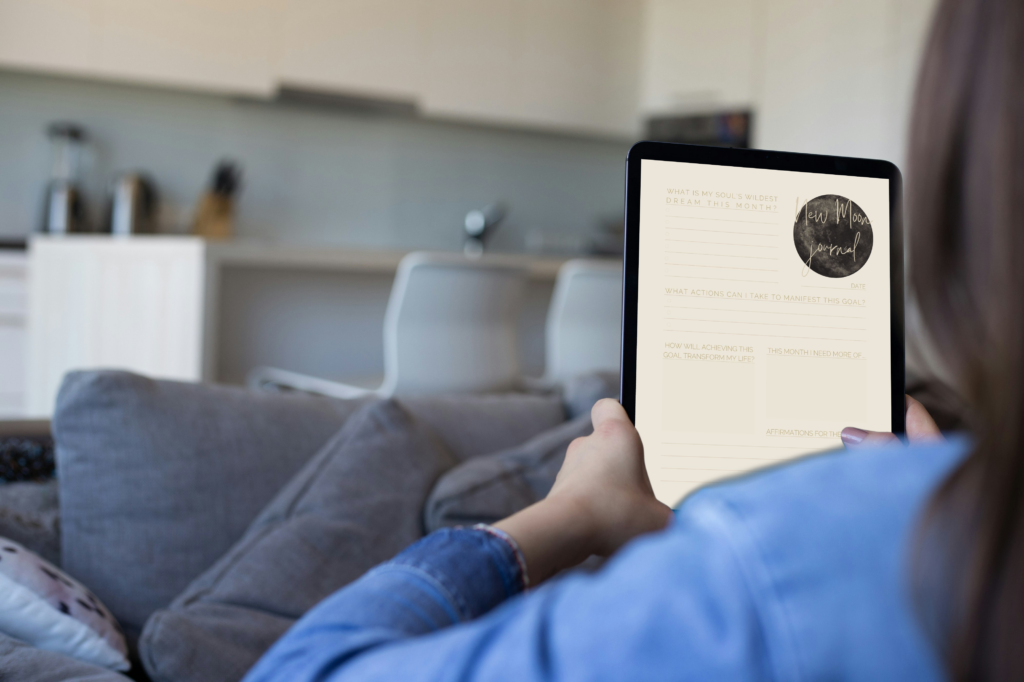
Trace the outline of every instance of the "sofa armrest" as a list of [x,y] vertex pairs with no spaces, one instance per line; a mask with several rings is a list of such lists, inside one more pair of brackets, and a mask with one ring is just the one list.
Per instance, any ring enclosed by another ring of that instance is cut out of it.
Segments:
[[5,438],[48,439],[52,437],[51,430],[51,424],[49,420],[0,420],[0,439]]

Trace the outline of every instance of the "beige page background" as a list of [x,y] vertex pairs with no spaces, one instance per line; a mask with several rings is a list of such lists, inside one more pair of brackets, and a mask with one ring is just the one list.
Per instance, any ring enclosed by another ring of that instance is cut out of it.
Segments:
[[[647,467],[658,499],[672,506],[700,485],[795,457],[841,446],[839,432],[846,426],[891,431],[889,232],[888,180],[644,160],[641,164],[636,424],[644,443]],[[798,212],[807,201],[823,195],[839,195],[853,201],[870,222],[871,252],[858,271],[845,277],[826,277],[808,268],[796,249],[793,230]]]

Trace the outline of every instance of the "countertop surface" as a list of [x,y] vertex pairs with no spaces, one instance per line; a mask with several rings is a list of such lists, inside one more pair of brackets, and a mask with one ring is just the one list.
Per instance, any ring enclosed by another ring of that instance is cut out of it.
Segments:
[[[198,249],[213,262],[223,267],[256,267],[298,269],[322,269],[385,274],[394,272],[402,258],[413,250],[382,250],[350,247],[302,245],[246,240],[212,241],[192,236],[162,235],[144,235],[129,237],[112,237],[108,235],[72,235],[68,236],[34,236],[30,244],[46,243],[50,248],[59,244],[66,248],[101,249],[105,251],[124,251],[175,248]],[[488,253],[481,257],[490,262],[521,266],[527,268],[532,279],[555,279],[559,269],[569,258],[549,255]]]

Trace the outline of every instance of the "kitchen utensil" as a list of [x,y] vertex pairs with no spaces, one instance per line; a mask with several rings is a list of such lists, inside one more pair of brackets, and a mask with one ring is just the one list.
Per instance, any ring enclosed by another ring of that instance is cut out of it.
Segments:
[[475,257],[482,254],[486,246],[486,242],[506,217],[507,209],[503,204],[496,202],[488,205],[481,209],[475,209],[468,212],[464,220],[464,226],[466,237],[464,244],[464,251],[467,256]]
[[241,186],[241,168],[231,161],[222,161],[216,166],[210,188],[204,194],[197,208],[192,228],[194,234],[212,239],[228,239],[232,236],[235,201]]
[[116,179],[111,188],[105,229],[114,235],[148,234],[156,232],[158,196],[152,181],[141,173],[127,173]]

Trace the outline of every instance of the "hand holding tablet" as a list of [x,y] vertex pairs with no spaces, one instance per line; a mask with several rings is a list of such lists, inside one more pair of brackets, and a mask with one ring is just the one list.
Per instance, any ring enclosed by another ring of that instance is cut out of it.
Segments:
[[643,438],[647,468],[658,499],[672,506],[699,485],[792,458],[840,446],[840,431],[847,426],[901,433],[904,427],[903,286],[899,170],[881,161],[643,142],[632,147],[627,160],[627,174],[621,401]]

